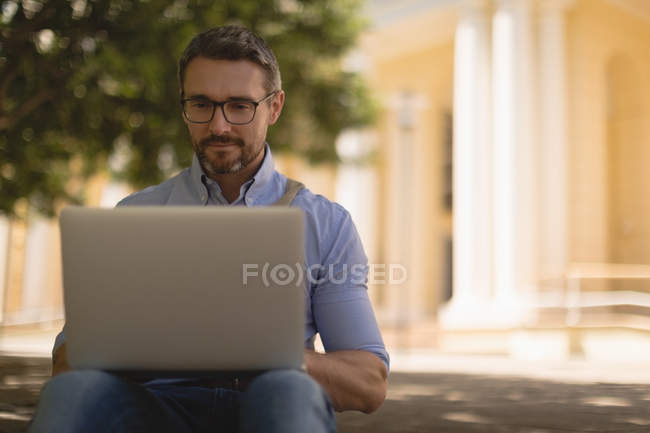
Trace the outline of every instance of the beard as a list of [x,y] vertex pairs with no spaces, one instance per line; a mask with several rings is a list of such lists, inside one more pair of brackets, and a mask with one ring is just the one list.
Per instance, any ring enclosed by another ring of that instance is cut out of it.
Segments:
[[[252,145],[247,145],[243,139],[226,135],[211,135],[200,140],[193,146],[199,162],[205,173],[209,176],[220,174],[230,174],[239,172],[257,158],[265,146],[260,146],[256,148]],[[208,154],[208,147],[214,143],[233,144],[240,148],[240,152],[238,157],[227,159],[226,152],[218,150],[215,151],[216,155],[211,158]]]

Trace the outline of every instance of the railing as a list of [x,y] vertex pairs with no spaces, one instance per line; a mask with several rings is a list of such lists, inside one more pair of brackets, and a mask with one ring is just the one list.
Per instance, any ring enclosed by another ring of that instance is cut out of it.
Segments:
[[567,312],[566,321],[567,326],[574,326],[580,321],[582,309],[593,307],[605,307],[629,305],[650,309],[650,293],[646,292],[618,290],[614,291],[609,290],[584,292],[582,286],[584,280],[604,279],[611,280],[631,280],[650,279],[650,265],[636,264],[588,263],[571,263],[565,275],[566,281],[566,290],[565,295]]

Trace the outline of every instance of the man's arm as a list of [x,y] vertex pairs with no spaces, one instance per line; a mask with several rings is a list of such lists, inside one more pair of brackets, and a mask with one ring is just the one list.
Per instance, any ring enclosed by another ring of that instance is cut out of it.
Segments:
[[53,359],[52,376],[55,376],[59,374],[70,370],[70,367],[68,363],[67,358],[66,343],[64,343],[53,353]]
[[326,353],[318,353],[312,350],[306,349],[304,356],[307,372],[323,387],[330,397],[336,411],[357,410],[367,413],[371,413],[378,409],[385,399],[387,388],[387,370],[385,364],[375,355],[369,352],[361,350],[344,350]]

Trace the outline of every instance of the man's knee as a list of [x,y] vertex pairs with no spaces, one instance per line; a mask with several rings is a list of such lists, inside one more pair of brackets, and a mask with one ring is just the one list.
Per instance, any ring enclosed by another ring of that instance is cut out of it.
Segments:
[[122,388],[127,386],[118,378],[105,372],[93,370],[74,370],[59,374],[51,379],[42,390],[37,410],[28,432],[62,432],[83,431],[85,426],[93,425],[93,420],[100,424],[101,415],[110,407],[115,396],[122,394]]
[[62,373],[52,378],[45,386],[41,394],[41,399],[46,399],[50,397],[61,399],[70,403],[70,399],[77,398],[85,400],[88,394],[97,395],[111,390],[122,385],[120,379],[106,372],[95,370],[75,370]]
[[334,413],[328,397],[322,387],[306,373],[294,370],[276,370],[264,374],[255,379],[251,384],[244,395],[241,408],[241,431],[246,432],[331,432],[336,431]]
[[265,399],[272,399],[276,397],[280,400],[288,402],[290,401],[294,404],[301,401],[307,403],[325,404],[327,399],[323,389],[318,383],[307,374],[303,372],[295,370],[273,370],[259,376],[252,382],[247,391],[246,394],[250,396],[258,396]]

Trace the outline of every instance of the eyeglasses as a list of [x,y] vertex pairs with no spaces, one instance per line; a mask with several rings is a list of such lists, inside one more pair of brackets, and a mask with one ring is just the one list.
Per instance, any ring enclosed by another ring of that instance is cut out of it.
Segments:
[[216,112],[216,106],[220,107],[226,121],[231,124],[236,125],[242,125],[247,124],[253,121],[258,105],[277,93],[277,90],[268,94],[258,101],[244,100],[231,100],[222,102],[214,101],[205,98],[199,97],[190,98],[181,100],[184,114],[186,118],[189,122],[202,124],[211,122]]

